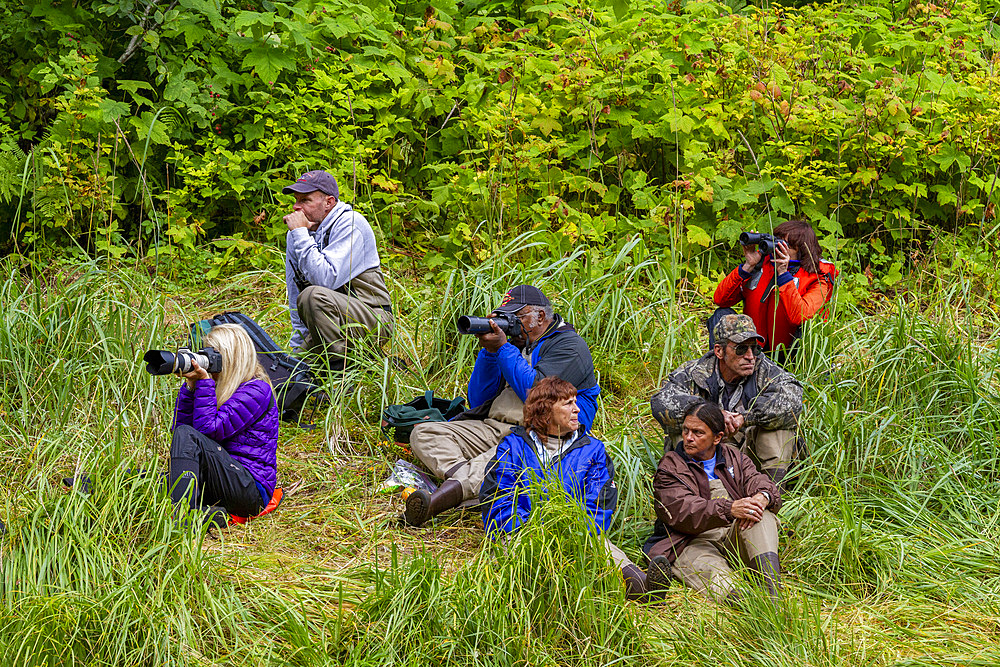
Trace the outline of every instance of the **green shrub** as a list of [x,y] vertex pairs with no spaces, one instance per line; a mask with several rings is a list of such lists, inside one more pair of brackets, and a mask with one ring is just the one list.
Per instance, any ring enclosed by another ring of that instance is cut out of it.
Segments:
[[[126,4],[90,7],[49,6],[18,35],[0,84],[18,97],[0,123],[6,182],[28,170],[27,202],[8,185],[0,189],[17,244],[54,243],[51,230],[65,230],[89,252],[185,248],[222,235],[269,242],[282,235],[280,186],[304,169],[328,166],[342,182],[345,198],[365,210],[391,242],[432,253],[431,267],[445,260],[482,261],[523,231],[544,231],[546,254],[566,254],[574,245],[614,252],[637,235],[653,253],[666,249],[689,261],[677,269],[704,291],[729,260],[714,253],[715,242],[729,244],[745,228],[769,229],[786,216],[805,215],[819,228],[826,253],[869,275],[850,278],[844,296],[867,287],[895,289],[936,229],[973,230],[980,241],[989,237],[997,201],[995,146],[1000,118],[988,92],[998,84],[992,63],[996,27],[975,3],[912,3],[904,8],[831,4],[793,9],[748,7],[736,13],[710,1],[668,5],[640,2],[616,21],[609,10],[556,3],[515,3],[520,19],[510,20],[505,3],[438,3],[429,11],[389,2],[364,5],[338,0],[302,6],[270,1],[261,6],[191,4],[145,15]],[[6,15],[0,27],[11,33],[27,23],[31,4]],[[12,137],[33,150],[30,160],[14,153]],[[29,71],[34,83],[16,88],[13,78]]]

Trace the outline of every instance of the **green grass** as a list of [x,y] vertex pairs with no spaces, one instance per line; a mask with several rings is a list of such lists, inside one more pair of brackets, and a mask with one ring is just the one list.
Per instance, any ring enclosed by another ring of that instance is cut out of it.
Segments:
[[[282,428],[278,473],[288,493],[281,509],[272,516],[218,534],[177,527],[154,483],[127,473],[130,467],[164,468],[175,380],[147,376],[138,362],[144,349],[182,343],[186,322],[228,309],[243,309],[283,341],[289,333],[281,274],[267,270],[233,276],[208,289],[168,287],[133,269],[84,264],[69,271],[6,260],[0,282],[0,458],[4,463],[0,515],[10,529],[0,546],[0,662],[13,665],[238,664],[687,665],[987,665],[1000,663],[1000,469],[996,444],[1000,427],[997,376],[1000,323],[991,305],[953,285],[923,285],[920,295],[901,294],[864,312],[844,307],[830,321],[812,326],[795,369],[806,387],[805,435],[811,451],[781,512],[785,602],[777,609],[752,591],[739,609],[717,607],[678,586],[658,605],[627,603],[617,574],[564,506],[552,502],[511,544],[495,546],[485,539],[476,514],[446,514],[426,529],[399,528],[400,500],[378,492],[392,462],[405,452],[386,442],[377,425],[382,405],[406,400],[429,386],[447,397],[463,392],[477,349],[474,339],[452,333],[456,314],[487,312],[510,284],[538,283],[590,342],[604,392],[596,428],[615,458],[621,499],[610,537],[635,559],[652,522],[650,475],[662,450],[662,437],[649,412],[648,399],[667,372],[706,345],[699,319],[708,313],[708,300],[679,288],[669,269],[630,246],[605,270],[593,276],[583,255],[535,262],[524,251],[443,275],[431,283],[389,268],[400,323],[389,352],[409,365],[386,362],[341,382],[323,378],[334,401],[314,415],[321,429]],[[100,476],[95,493],[86,496],[63,489],[59,479],[82,469]]]

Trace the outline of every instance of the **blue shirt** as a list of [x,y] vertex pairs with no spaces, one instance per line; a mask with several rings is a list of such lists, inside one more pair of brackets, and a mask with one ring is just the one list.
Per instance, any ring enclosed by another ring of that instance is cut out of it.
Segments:
[[713,480],[718,479],[717,475],[713,472],[716,465],[716,456],[713,456],[711,459],[703,461],[701,463],[707,475],[709,480]]

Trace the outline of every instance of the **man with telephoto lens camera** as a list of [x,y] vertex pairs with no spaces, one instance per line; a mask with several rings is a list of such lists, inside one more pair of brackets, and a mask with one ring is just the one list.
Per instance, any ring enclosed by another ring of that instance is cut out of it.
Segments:
[[714,403],[722,409],[725,420],[725,439],[750,455],[757,467],[781,488],[789,466],[795,454],[797,420],[803,409],[803,390],[798,380],[764,355],[762,348],[763,337],[758,333],[752,319],[747,315],[727,314],[715,324],[713,349],[701,358],[687,362],[672,372],[663,387],[651,399],[652,413],[666,432],[665,451],[669,452],[677,447],[685,413],[692,403],[702,400]]
[[488,464],[495,454],[497,446],[515,425],[523,425],[523,405],[529,390],[544,377],[558,377],[576,387],[580,422],[589,431],[596,416],[597,397],[600,393],[589,348],[573,327],[553,312],[551,302],[537,287],[520,284],[507,292],[500,304],[487,318],[460,317],[458,323],[460,333],[476,334],[481,347],[468,386],[468,399],[472,408],[449,422],[421,423],[413,428],[410,440],[411,450],[435,475],[445,480],[433,495],[418,489],[407,498],[404,519],[408,524],[418,526],[440,513],[478,495]]
[[286,238],[286,289],[293,332],[290,343],[295,351],[311,350],[325,360],[331,371],[344,369],[347,349],[363,337],[373,336],[378,347],[388,340],[395,326],[390,297],[381,269],[375,236],[368,220],[339,198],[339,187],[333,176],[323,170],[305,172],[292,184],[282,189],[282,193],[295,195],[293,211],[284,217],[288,232]]

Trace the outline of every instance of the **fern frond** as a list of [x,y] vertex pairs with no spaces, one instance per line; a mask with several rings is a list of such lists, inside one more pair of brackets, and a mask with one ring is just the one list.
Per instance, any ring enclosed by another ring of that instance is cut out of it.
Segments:
[[14,143],[9,150],[0,151],[0,201],[7,204],[21,192],[23,181],[29,176],[26,167],[27,155]]

